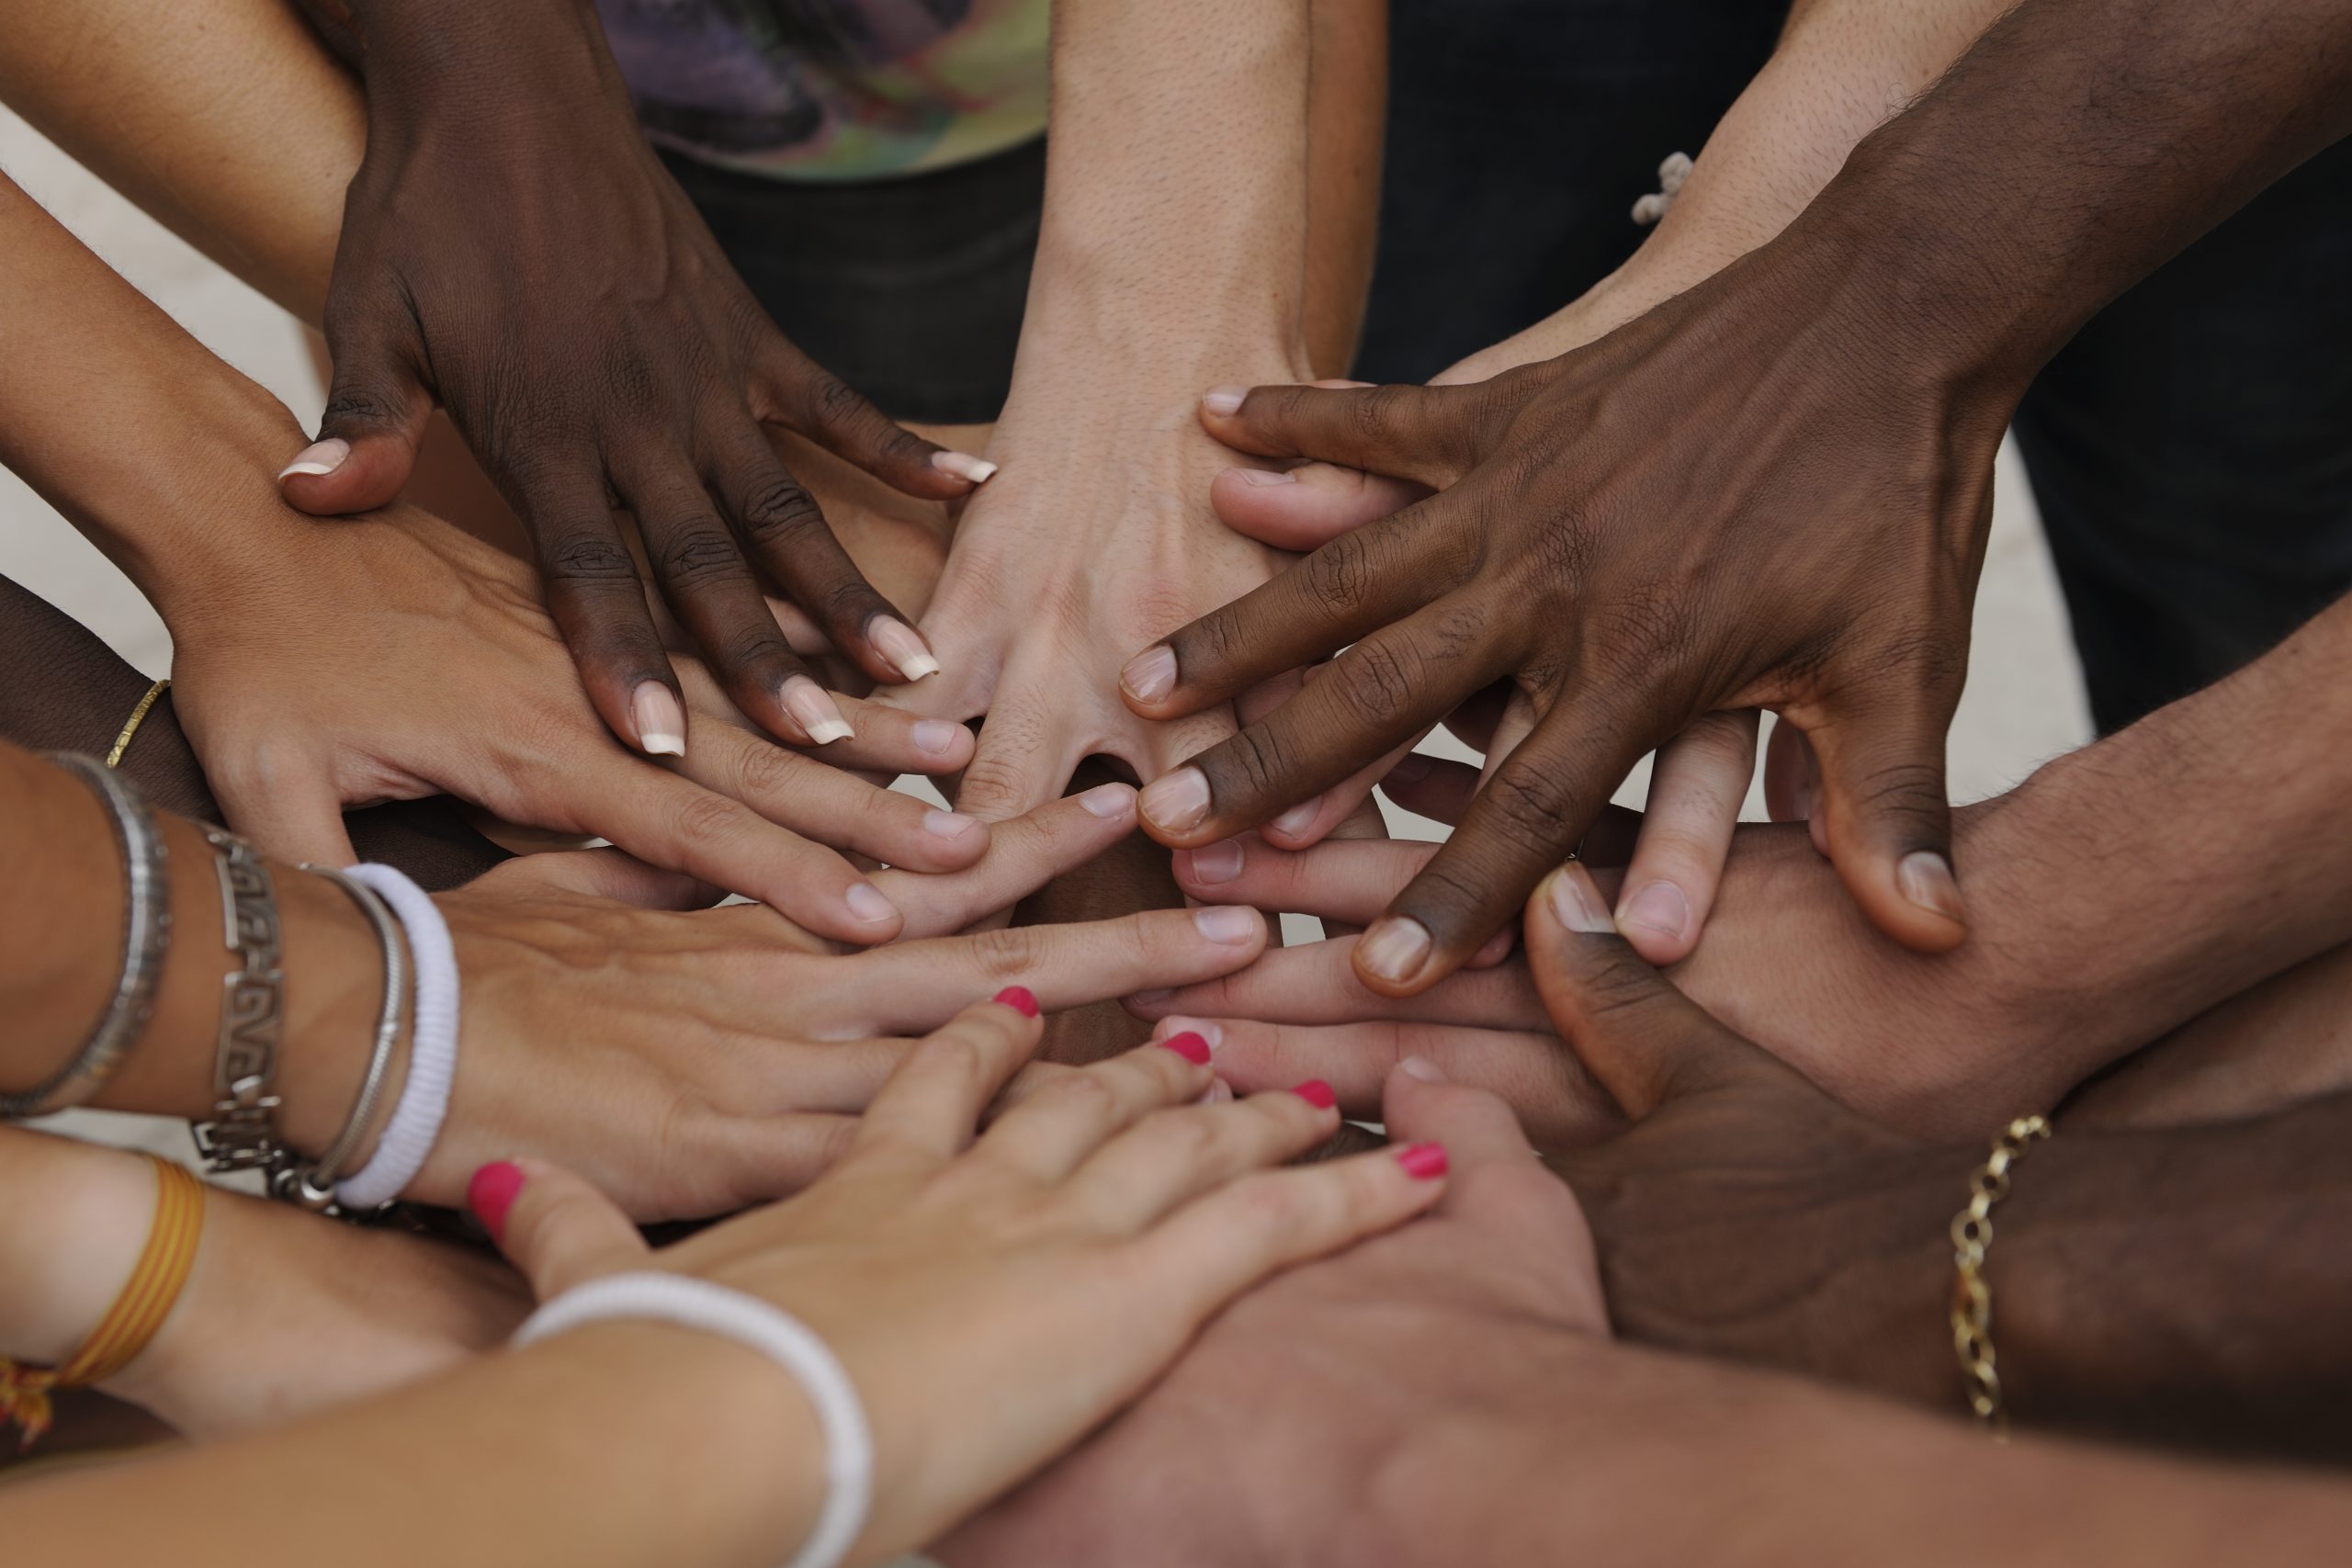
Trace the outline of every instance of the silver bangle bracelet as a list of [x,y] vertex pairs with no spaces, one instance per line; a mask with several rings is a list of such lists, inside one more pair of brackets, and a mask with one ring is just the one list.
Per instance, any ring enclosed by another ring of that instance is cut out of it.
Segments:
[[284,1007],[281,928],[267,864],[246,840],[222,829],[207,829],[221,894],[224,945],[238,958],[238,967],[225,976],[217,1044],[213,1117],[190,1128],[198,1151],[213,1172],[266,1169],[280,1160],[273,1120],[279,1101],[270,1091],[275,1077]]
[[336,1213],[335,1181],[373,1124],[393,1053],[404,1027],[409,984],[404,945],[398,926],[387,906],[374,891],[339,870],[306,863],[301,868],[333,881],[357,905],[372,925],[383,952],[384,988],[370,1059],[345,1123],[333,1143],[312,1162],[288,1162],[273,1174],[269,1186],[271,1196],[317,1213]]
[[131,783],[88,756],[55,752],[47,760],[85,783],[97,794],[107,813],[126,866],[128,905],[122,963],[117,986],[97,1025],[66,1066],[44,1082],[22,1093],[0,1094],[0,1117],[14,1119],[45,1114],[85,1103],[106,1083],[141,1036],[151,1018],[168,942],[171,924],[165,844],[147,807]]

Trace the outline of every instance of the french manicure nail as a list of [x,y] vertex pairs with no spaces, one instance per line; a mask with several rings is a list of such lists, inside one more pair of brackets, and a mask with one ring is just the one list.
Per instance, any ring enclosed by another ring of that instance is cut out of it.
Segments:
[[917,749],[932,755],[946,755],[954,749],[959,737],[970,734],[961,726],[944,720],[928,719],[919,721],[912,726],[910,733]]
[[852,737],[854,732],[830,694],[807,677],[796,675],[786,680],[780,692],[781,703],[809,736],[813,744],[823,745]]
[[1433,946],[1430,931],[1417,920],[1403,917],[1390,917],[1378,921],[1360,938],[1355,955],[1356,965],[1381,978],[1395,983],[1404,983],[1421,968]]
[[526,1180],[526,1174],[514,1162],[503,1160],[482,1166],[474,1172],[468,1185],[467,1205],[495,1242],[502,1242],[506,1218]]
[[1214,1021],[1186,1019],[1176,1015],[1161,1020],[1156,1026],[1155,1033],[1161,1036],[1188,1032],[1199,1034],[1210,1043],[1213,1049],[1224,1044],[1225,1033],[1221,1026]]
[[902,623],[888,616],[877,616],[869,623],[866,631],[867,639],[899,671],[905,681],[911,682],[938,672],[941,666],[919,635]]
[[1397,1064],[1398,1069],[1409,1077],[1427,1083],[1442,1084],[1449,1081],[1443,1072],[1431,1061],[1416,1055],[1405,1058]]
[[1246,907],[1214,906],[1195,909],[1193,913],[1193,923],[1202,935],[1212,942],[1227,945],[1247,942],[1254,937],[1259,928],[1256,911]]
[[1177,852],[1184,864],[1179,868],[1181,877],[1200,885],[1214,886],[1231,881],[1240,874],[1245,862],[1245,851],[1238,841],[1226,839],[1194,850]]
[[1897,868],[1897,886],[1908,902],[1958,924],[1965,924],[1964,905],[1949,863],[1943,856],[1932,851],[1917,851],[1904,857]]
[[1145,650],[1127,662],[1122,671],[1121,682],[1128,694],[1140,702],[1156,702],[1166,696],[1176,682],[1177,663],[1173,650],[1165,645],[1158,645]]
[[1647,885],[1622,905],[1618,919],[1619,926],[1637,926],[1679,939],[1683,933],[1689,919],[1689,904],[1681,890],[1672,883],[1661,881]]
[[926,813],[922,823],[925,834],[945,840],[960,840],[982,825],[975,818],[946,811],[933,809]]
[[1174,994],[1171,988],[1159,988],[1129,994],[1124,1000],[1130,1005],[1136,1007],[1149,1007],[1164,1001]]
[[1254,487],[1268,487],[1294,484],[1297,482],[1295,472],[1288,470],[1272,470],[1250,468],[1242,468],[1232,470],[1239,474],[1243,482]]
[[853,885],[844,894],[844,903],[852,914],[860,920],[868,923],[877,923],[896,918],[899,912],[883,893],[869,883],[861,882]]
[[996,1002],[1011,1008],[1028,1018],[1034,1019],[1039,1016],[1039,1004],[1034,993],[1024,986],[1014,985],[1003,988],[991,998]]
[[1312,826],[1322,807],[1322,797],[1317,796],[1280,814],[1267,824],[1268,828],[1285,836],[1295,837],[1304,833]]
[[679,700],[667,685],[658,681],[645,681],[635,688],[631,700],[631,717],[638,730],[640,747],[649,755],[684,755],[684,716]]
[[984,483],[999,470],[999,464],[952,450],[941,450],[933,454],[931,460],[935,468],[976,485]]
[[1186,832],[1198,826],[1207,816],[1211,803],[1208,782],[1202,770],[1189,765],[1179,768],[1148,784],[1139,794],[1139,807],[1144,816],[1166,832]]
[[1445,1175],[1449,1167],[1446,1152],[1442,1145],[1432,1143],[1412,1145],[1399,1151],[1396,1157],[1408,1175],[1418,1180],[1430,1180]]
[[1214,1081],[1211,1087],[1196,1103],[1205,1107],[1232,1102],[1236,1097],[1230,1084],[1220,1078]]
[[1247,396],[1247,389],[1234,387],[1220,387],[1210,389],[1202,396],[1203,406],[1212,413],[1228,417],[1238,412]]
[[347,458],[351,450],[349,443],[340,438],[328,438],[306,446],[277,477],[281,481],[292,476],[323,476],[336,471]]
[[1613,933],[1616,928],[1608,912],[1601,908],[1588,876],[1581,874],[1577,867],[1570,863],[1554,871],[1549,879],[1549,902],[1555,917],[1569,931],[1588,934]]
[[1211,1060],[1212,1053],[1209,1043],[1198,1033],[1186,1032],[1171,1036],[1156,1042],[1159,1045],[1173,1052],[1194,1065],[1205,1065]]
[[1087,790],[1077,797],[1080,805],[1091,815],[1102,819],[1115,819],[1127,816],[1134,807],[1136,793],[1131,787],[1121,784],[1105,784]]
[[1295,1086],[1291,1091],[1318,1110],[1328,1110],[1336,1106],[1336,1093],[1328,1082],[1317,1078]]

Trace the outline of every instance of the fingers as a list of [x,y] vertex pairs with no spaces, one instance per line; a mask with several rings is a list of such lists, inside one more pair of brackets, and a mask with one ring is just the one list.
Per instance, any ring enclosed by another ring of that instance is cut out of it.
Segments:
[[305,758],[289,758],[266,744],[252,754],[210,770],[210,780],[226,825],[278,859],[343,868],[358,862],[345,824],[339,791],[326,772]]
[[1415,753],[1401,759],[1380,782],[1381,792],[1400,807],[1449,826],[1457,824],[1479,785],[1480,769],[1464,763]]
[[878,871],[872,879],[905,917],[903,938],[937,936],[961,931],[1017,903],[1055,877],[1087,863],[1134,831],[1136,791],[1124,784],[1106,784],[1039,807],[1026,815],[995,824],[988,832],[985,853],[971,866],[952,874],[920,874],[899,870]]
[[1238,533],[1276,547],[1305,554],[1340,535],[1408,506],[1427,494],[1426,487],[1351,468],[1313,462],[1285,470],[1249,468],[1227,468],[1212,482],[1210,500],[1220,520]]
[[944,501],[967,495],[996,471],[996,465],[963,453],[951,452],[896,423],[862,395],[807,358],[779,333],[769,333],[762,358],[760,381],[765,402],[777,411],[778,422],[906,494]]
[[1828,851],[1849,891],[1874,924],[1907,947],[1930,953],[1950,951],[1966,939],[1966,908],[1954,875],[1950,810],[1945,778],[1945,742],[1955,697],[1876,698],[1860,714],[1839,713],[1807,732],[1818,758]]
[[1464,1023],[1497,1028],[1542,1028],[1548,1019],[1523,966],[1510,965],[1459,972],[1421,993],[1396,998],[1370,990],[1356,975],[1352,953],[1362,938],[1344,938],[1271,950],[1249,967],[1220,978],[1161,994],[1148,993],[1127,997],[1128,1010],[1140,1018],[1156,1019],[1172,1014],[1250,1017],[1279,1022],[1333,1023],[1385,1019]]
[[987,827],[970,817],[944,811],[914,795],[888,790],[848,772],[732,726],[716,723],[704,727],[693,752],[673,766],[685,778],[746,806],[765,819],[825,843],[921,872],[958,872],[981,859],[989,843]]
[[[1087,1158],[1072,1179],[1072,1191],[1098,1220],[1118,1232],[1140,1229],[1182,1203],[1219,1188],[1248,1172],[1280,1165],[1310,1151],[1337,1131],[1340,1120],[1329,1085],[1312,1081],[1224,1104],[1160,1110],[1104,1143]],[[1142,1050],[1174,1055],[1155,1044]]]
[[315,515],[336,515],[389,505],[406,489],[435,400],[420,378],[413,321],[398,307],[337,291],[331,297],[325,331],[334,375],[317,440],[294,456],[277,479],[288,503]]
[[1212,436],[1238,450],[1273,457],[1304,457],[1352,467],[1439,490],[1456,481],[1478,458],[1482,417],[1494,402],[1491,384],[1448,387],[1390,386],[1336,389],[1297,385],[1213,389],[1201,400],[1201,420]]
[[650,1255],[650,1248],[628,1216],[596,1187],[566,1169],[537,1159],[521,1159],[484,1165],[475,1172],[468,1187],[468,1204],[508,1260],[529,1280],[536,1297],[543,1302],[589,1280],[642,1266]]
[[1758,713],[1751,709],[1709,714],[1656,752],[1642,830],[1626,874],[1615,918],[1619,930],[1645,961],[1662,966],[1680,961],[1695,947],[1713,903],[1754,767]]
[[852,1159],[880,1149],[944,1160],[962,1151],[972,1140],[981,1111],[1034,1051],[1044,1032],[1037,1002],[1027,990],[1015,987],[1000,992],[993,1000],[971,1006],[930,1035],[908,1055],[869,1106],[853,1143]]
[[1208,901],[1238,904],[1362,925],[1376,917],[1436,851],[1436,844],[1407,840],[1333,840],[1296,853],[1279,849],[1250,834],[1175,852],[1170,861],[1178,884],[1188,896]]
[[981,1140],[977,1156],[1044,1182],[1057,1183],[1078,1169],[1109,1140],[1150,1114],[1199,1100],[1214,1082],[1204,1042],[1173,1037],[1079,1069],[1051,1076],[1001,1115]]
[[928,1028],[969,997],[1016,983],[1029,987],[1047,1010],[1058,1010],[1144,990],[1177,987],[1241,969],[1265,950],[1266,924],[1255,909],[1218,907],[1187,910],[1154,910],[1107,921],[1004,928],[956,937],[899,942],[842,960],[853,967],[848,992],[865,1000],[865,1032],[895,1033]]
[[982,725],[972,759],[953,795],[958,809],[985,822],[999,822],[1023,815],[1058,797],[1080,758],[1070,754],[1071,742],[1062,728],[1065,716],[1043,706],[1037,694],[1000,691]]
[[1763,1052],[1724,1027],[1671,985],[1615,934],[1598,888],[1582,866],[1570,863],[1548,877],[1526,908],[1526,941],[1534,981],[1556,1028],[1629,1116],[1642,1120],[1668,1099],[1686,1099],[1758,1076],[1773,1066]]
[[675,755],[684,750],[687,739],[682,692],[649,607],[639,569],[614,520],[597,459],[577,454],[551,458],[511,498],[533,538],[545,604],[564,638],[591,700],[610,730],[641,753]]
[[569,892],[618,902],[647,909],[684,911],[708,908],[725,897],[724,890],[686,874],[652,866],[619,850],[610,848],[518,855],[491,869],[479,880],[512,891]]
[[1639,707],[1640,694],[1625,683],[1609,682],[1606,697],[1575,685],[1498,768],[1470,803],[1460,826],[1359,942],[1353,959],[1364,984],[1385,995],[1405,996],[1424,988],[1470,957],[1511,915],[1549,869],[1567,858],[1602,810],[1614,788],[1649,745],[1626,716],[1627,706]]

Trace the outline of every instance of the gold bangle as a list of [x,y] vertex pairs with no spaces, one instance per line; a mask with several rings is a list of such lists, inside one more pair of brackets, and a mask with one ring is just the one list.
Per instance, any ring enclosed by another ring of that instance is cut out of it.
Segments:
[[1953,1220],[1950,1232],[1955,1249],[1956,1275],[1951,1310],[1951,1325],[1969,1406],[1998,1440],[2007,1438],[2007,1422],[1991,1337],[1991,1297],[1983,1271],[1993,1235],[1991,1209],[2009,1193],[2009,1170],[2035,1141],[2046,1140],[2052,1131],[2047,1118],[2038,1114],[2015,1119],[1993,1140],[1990,1156],[1970,1178],[1971,1201]]
[[28,1450],[53,1420],[51,1391],[96,1385],[118,1375],[146,1348],[177,1302],[193,1268],[204,1224],[205,1186],[184,1167],[150,1155],[157,1179],[156,1201],[146,1242],[127,1282],[96,1328],[66,1361],[54,1368],[28,1367],[0,1357],[0,1420],[12,1419],[21,1428],[20,1451]]
[[137,730],[157,701],[172,683],[166,676],[153,682],[137,704],[119,733],[104,761],[104,766],[109,770],[118,768]]

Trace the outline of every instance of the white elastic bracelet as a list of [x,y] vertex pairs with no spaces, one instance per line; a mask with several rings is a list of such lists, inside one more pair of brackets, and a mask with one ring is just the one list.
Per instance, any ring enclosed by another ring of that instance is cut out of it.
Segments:
[[870,1504],[874,1463],[871,1434],[856,1388],[823,1340],[796,1318],[755,1296],[689,1276],[648,1270],[608,1276],[575,1287],[539,1307],[515,1333],[513,1343],[518,1348],[588,1323],[620,1318],[658,1319],[723,1337],[766,1354],[795,1378],[815,1408],[825,1446],[826,1494],[812,1531],[787,1568],[834,1568],[844,1560],[864,1530]]
[[418,1175],[431,1154],[445,1118],[453,1083],[458,1044],[459,985],[453,946],[446,921],[430,897],[403,874],[387,864],[368,863],[351,867],[347,874],[382,897],[403,926],[415,974],[413,1034],[406,1077],[401,1098],[367,1165],[335,1185],[336,1201],[345,1211],[363,1212],[376,1209],[396,1198]]

